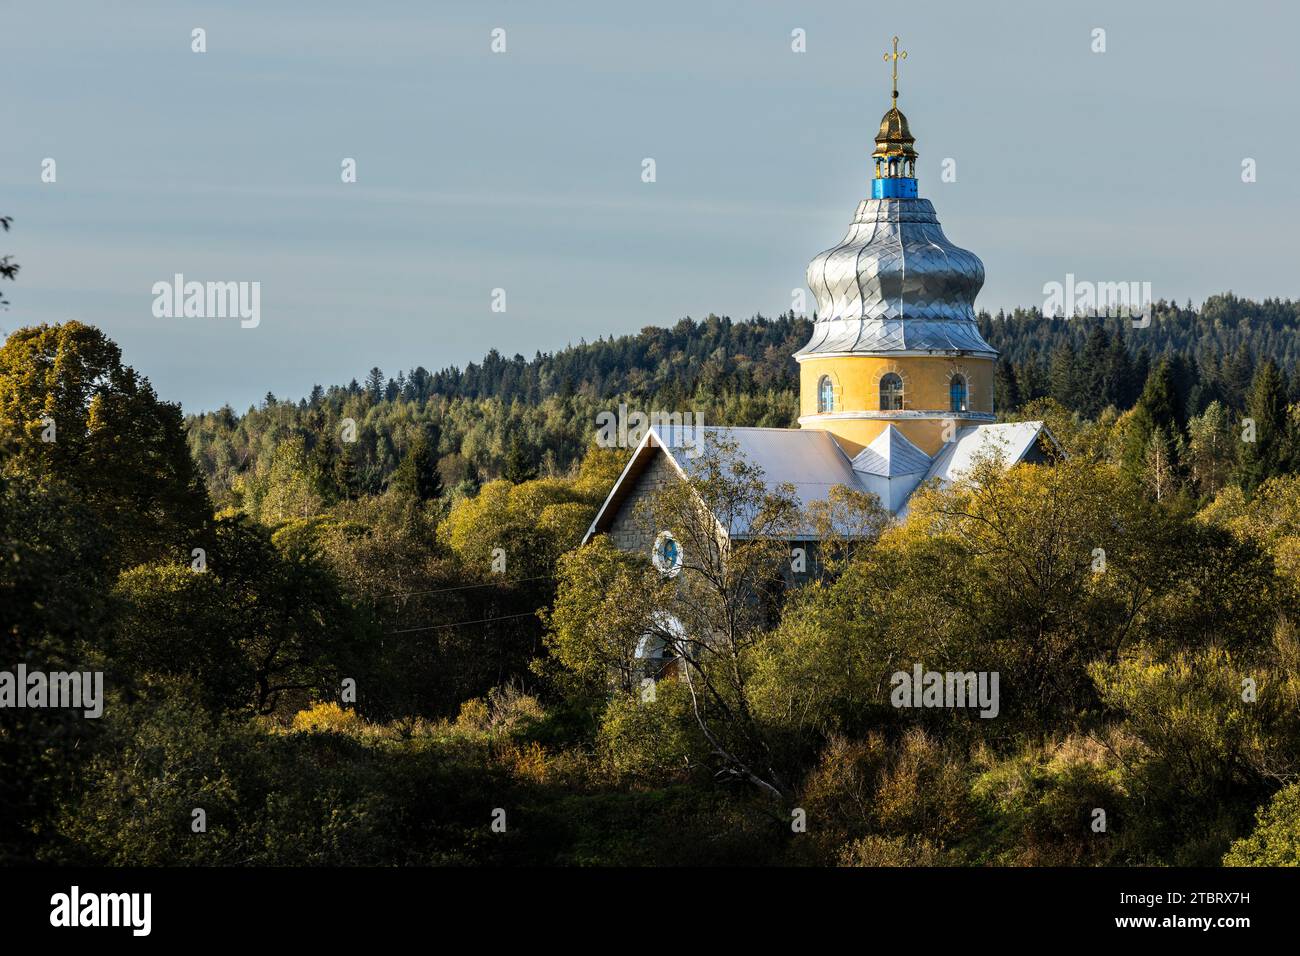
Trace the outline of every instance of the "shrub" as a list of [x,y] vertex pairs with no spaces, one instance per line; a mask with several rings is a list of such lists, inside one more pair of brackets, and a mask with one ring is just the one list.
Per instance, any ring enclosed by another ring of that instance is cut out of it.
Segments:
[[839,865],[850,867],[886,867],[941,866],[949,862],[947,854],[938,845],[924,838],[910,837],[886,837],[872,835],[853,841],[842,848],[839,855]]
[[456,723],[458,729],[491,735],[509,735],[525,733],[542,721],[546,713],[536,698],[523,692],[516,684],[494,687],[485,698],[474,698],[462,704]]
[[335,702],[320,702],[305,710],[300,711],[293,717],[292,726],[293,731],[310,732],[330,732],[347,734],[362,729],[366,722],[353,710],[343,708]]
[[1256,829],[1246,837],[1235,842],[1222,861],[1225,866],[1300,866],[1300,783],[1294,783],[1279,791],[1267,805],[1258,809]]
[[[979,861],[1000,865],[1061,865],[1098,864],[1109,861],[1117,852],[1116,825],[1123,821],[1127,798],[1105,746],[1087,738],[1071,737],[1060,743],[1028,747],[1011,757],[992,764],[974,780],[970,790],[985,822],[978,852]],[[1095,809],[1105,810],[1107,830],[1099,833],[1092,830]]]
[[603,713],[598,734],[598,753],[614,778],[627,781],[662,782],[681,778],[704,759],[706,754],[702,738],[692,716],[689,691],[682,682],[670,679],[657,683],[653,700],[643,700],[640,694],[618,694],[611,698]]

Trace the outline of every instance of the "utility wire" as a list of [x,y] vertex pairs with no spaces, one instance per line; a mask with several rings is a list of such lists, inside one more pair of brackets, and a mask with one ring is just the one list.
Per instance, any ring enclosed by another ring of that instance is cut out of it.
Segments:
[[447,624],[431,625],[386,632],[384,636],[455,627],[496,622],[524,617],[532,617],[536,615],[535,611],[498,617],[488,618],[478,620],[457,622]]
[[432,594],[488,587],[517,584],[551,578],[555,575],[541,575],[532,577],[499,582],[492,582],[435,589],[431,589],[403,592],[396,592],[379,596],[382,598],[388,598]]

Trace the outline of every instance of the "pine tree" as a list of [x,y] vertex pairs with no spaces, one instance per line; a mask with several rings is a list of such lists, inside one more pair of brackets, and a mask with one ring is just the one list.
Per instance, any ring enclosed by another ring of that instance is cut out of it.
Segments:
[[995,394],[995,409],[1004,412],[1012,412],[1019,408],[1022,402],[1020,389],[1015,370],[1006,356],[999,358],[996,368],[994,384]]
[[1246,401],[1246,417],[1243,421],[1243,440],[1237,477],[1244,490],[1250,494],[1267,479],[1285,472],[1291,456],[1291,445],[1287,401],[1287,383],[1284,375],[1272,360],[1268,359],[1260,365],[1251,384]]
[[533,457],[517,435],[512,437],[506,455],[503,472],[503,477],[507,480],[516,484],[535,479],[537,472]]
[[1125,471],[1134,476],[1141,476],[1148,471],[1148,461],[1154,435],[1161,432],[1164,437],[1161,447],[1171,458],[1170,467],[1177,467],[1175,440],[1181,437],[1175,411],[1176,398],[1171,370],[1167,361],[1162,360],[1149,375],[1142,393],[1132,412],[1122,453],[1122,465]]
[[345,499],[354,500],[359,497],[362,485],[360,458],[356,442],[343,442],[339,448],[337,455],[332,456],[333,471],[332,476],[332,484]]
[[1243,342],[1230,359],[1223,364],[1222,384],[1225,398],[1230,407],[1240,411],[1245,408],[1247,392],[1252,381],[1253,361],[1250,351]]
[[1150,351],[1148,347],[1144,345],[1138,351],[1133,364],[1132,393],[1134,404],[1139,396],[1150,374],[1151,364]]
[[1095,418],[1112,400],[1113,389],[1109,377],[1109,366],[1110,338],[1102,324],[1098,323],[1089,332],[1081,358],[1080,373],[1077,377],[1079,389],[1077,410],[1087,418]]
[[1173,408],[1179,431],[1185,434],[1189,418],[1202,410],[1194,405],[1194,388],[1198,373],[1194,359],[1181,353],[1176,353],[1169,358],[1169,369],[1174,392],[1174,403]]
[[1077,410],[1081,403],[1081,397],[1079,383],[1077,353],[1072,343],[1066,342],[1058,346],[1052,353],[1049,375],[1051,397],[1068,409]]
[[1202,414],[1189,421],[1189,436],[1187,463],[1191,479],[1200,495],[1207,498],[1214,497],[1226,483],[1234,465],[1235,441],[1227,411],[1219,401],[1213,401]]
[[1016,376],[1022,404],[1026,404],[1035,400],[1046,397],[1050,391],[1050,381],[1046,368],[1037,361],[1030,361],[1017,369]]
[[437,440],[436,431],[421,429],[416,435],[393,475],[392,486],[412,495],[421,501],[427,502],[441,497],[443,489],[436,452]]
[[1107,366],[1106,379],[1106,404],[1113,405],[1121,411],[1130,408],[1137,399],[1143,382],[1136,378],[1134,363],[1121,332],[1112,339],[1105,361]]

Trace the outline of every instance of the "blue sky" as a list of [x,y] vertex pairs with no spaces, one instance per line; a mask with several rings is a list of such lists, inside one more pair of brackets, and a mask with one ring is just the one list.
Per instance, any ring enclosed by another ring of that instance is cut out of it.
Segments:
[[[921,3],[779,2],[184,3],[26,3],[5,8],[0,40],[6,95],[0,109],[0,212],[15,219],[4,246],[23,266],[0,329],[76,318],[103,327],[162,394],[190,411],[256,402],[269,390],[286,398],[381,369],[461,365],[494,348],[526,354],[714,312],[739,318],[785,311],[812,255],[838,241],[868,185],[871,139],[890,98],[884,51],[896,32],[910,55],[900,69],[901,104],[918,139],[920,194],[934,201],[949,238],[982,257],[988,276],[979,306],[1041,305],[1047,281],[1150,281],[1156,297],[1195,301],[1227,289],[1249,296],[1300,297],[1297,240],[1300,65],[1293,53],[1300,15],[1272,3]],[[261,282],[261,325],[244,330],[235,319],[155,318],[151,286],[180,272],[192,280]],[[340,182],[342,158],[357,159],[358,183]],[[190,52],[193,28],[207,30],[207,53]],[[490,52],[493,28],[506,30],[507,53]],[[41,183],[41,161],[56,160],[57,182]],[[1241,182],[1241,161],[1256,160],[1258,181]],[[807,53],[791,52],[793,29],[806,30]],[[656,160],[657,182],[641,182],[643,158]],[[491,311],[492,289],[506,289],[506,313]],[[956,182],[939,181],[943,159],[956,160]],[[1092,53],[1094,28],[1106,30],[1106,53]]]

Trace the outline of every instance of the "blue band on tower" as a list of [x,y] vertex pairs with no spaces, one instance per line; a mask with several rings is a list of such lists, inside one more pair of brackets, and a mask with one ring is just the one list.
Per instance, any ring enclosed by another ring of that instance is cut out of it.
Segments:
[[917,180],[913,178],[900,178],[876,178],[872,180],[872,199],[898,198],[918,198]]

